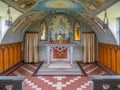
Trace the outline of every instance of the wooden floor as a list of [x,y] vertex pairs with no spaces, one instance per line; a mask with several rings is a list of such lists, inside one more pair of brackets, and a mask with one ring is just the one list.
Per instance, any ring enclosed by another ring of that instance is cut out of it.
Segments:
[[49,90],[47,89],[52,90],[91,90],[91,82],[92,82],[90,78],[91,75],[110,75],[110,73],[109,73],[98,65],[99,64],[93,63],[95,64],[84,64],[80,62],[79,64],[81,65],[83,70],[84,70],[87,75],[83,76],[32,76],[34,72],[35,72],[39,65],[40,64],[23,64],[18,68],[14,70],[14,71],[9,74],[9,76],[26,76],[26,78],[24,82],[24,89],[27,90]]

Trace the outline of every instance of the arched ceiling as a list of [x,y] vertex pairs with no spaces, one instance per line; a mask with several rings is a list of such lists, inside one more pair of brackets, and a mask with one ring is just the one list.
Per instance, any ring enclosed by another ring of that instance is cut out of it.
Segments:
[[23,13],[33,10],[45,10],[43,11],[54,10],[52,11],[56,10],[60,10],[59,9],[63,10],[72,11],[80,11],[90,14],[97,14],[102,10],[100,9],[104,10],[103,9],[108,7],[117,2],[118,1],[120,0],[8,0],[10,1],[6,0],[0,0],[15,8],[21,12]]
[[[120,0],[8,0],[0,0],[2,1],[14,8],[23,13],[23,15],[16,20],[13,25],[13,32],[15,32],[16,31],[18,27],[22,26],[26,29],[33,23],[39,21],[37,20],[41,20],[47,16],[54,14],[63,14],[70,15],[75,18],[77,18],[77,19],[85,22],[92,27],[93,27],[95,32],[98,32],[95,29],[95,28],[102,29],[100,22],[98,24],[98,18],[96,18],[96,15],[102,11],[115,3],[119,1]],[[102,30],[101,31],[105,33],[107,32],[103,30]]]
[[96,33],[100,32],[105,34],[109,32],[108,31],[103,29],[102,26],[102,22],[95,16],[107,8],[119,1],[120,0],[8,0],[0,0],[14,8],[24,14],[16,20],[11,28],[13,32],[15,32],[19,29],[17,28],[22,28],[23,30],[23,32],[31,25],[34,23],[43,19],[47,16],[54,14],[64,14],[69,15],[73,17],[79,19],[77,20],[82,21],[91,27],[95,33]]

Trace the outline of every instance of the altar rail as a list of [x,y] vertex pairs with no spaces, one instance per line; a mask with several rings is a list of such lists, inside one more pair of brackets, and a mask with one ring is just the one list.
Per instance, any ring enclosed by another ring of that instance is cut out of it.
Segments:
[[0,90],[24,90],[23,82],[25,79],[25,77],[23,76],[0,76]]
[[113,76],[115,75],[111,76],[101,76],[95,75],[97,76],[91,76],[92,82],[92,89],[90,90],[120,90],[120,76]]
[[101,43],[99,43],[98,46],[98,62],[106,67],[110,69],[116,73],[120,74],[120,46],[116,45]]
[[21,62],[22,62],[22,56],[21,52],[22,54],[21,49],[21,42],[17,43],[5,44],[0,44],[0,74],[8,70]]

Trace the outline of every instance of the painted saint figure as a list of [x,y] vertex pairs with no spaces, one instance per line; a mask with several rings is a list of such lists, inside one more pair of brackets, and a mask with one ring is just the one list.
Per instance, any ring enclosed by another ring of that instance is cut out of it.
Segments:
[[61,31],[60,31],[57,37],[57,39],[61,44],[63,40],[63,36],[61,32]]

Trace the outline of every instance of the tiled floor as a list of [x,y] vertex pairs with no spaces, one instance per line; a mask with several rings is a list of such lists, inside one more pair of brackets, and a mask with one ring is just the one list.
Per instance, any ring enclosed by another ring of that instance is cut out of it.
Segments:
[[27,76],[27,77],[24,82],[24,90],[91,90],[91,81],[89,77],[89,76],[94,75],[110,75],[106,72],[96,64],[85,64],[81,63],[81,65],[84,71],[86,72],[87,76],[32,76],[32,75],[35,71],[39,65],[40,64],[25,64],[23,65],[19,68],[14,71],[10,74],[8,75],[13,76]]

